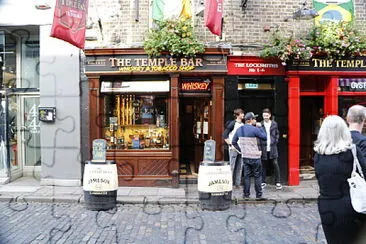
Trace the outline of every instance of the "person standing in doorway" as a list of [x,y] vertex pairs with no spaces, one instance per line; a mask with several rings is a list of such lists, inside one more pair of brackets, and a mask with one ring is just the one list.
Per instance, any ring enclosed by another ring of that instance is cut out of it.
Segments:
[[277,123],[271,119],[271,112],[269,108],[265,108],[262,112],[263,120],[261,124],[265,128],[267,140],[261,140],[262,158],[262,168],[263,166],[262,175],[262,183],[261,185],[263,189],[266,185],[266,176],[267,170],[272,164],[274,171],[276,189],[279,190],[283,188],[280,182],[280,171],[278,163],[278,149],[277,145],[279,140],[279,132]]
[[227,126],[224,131],[223,137],[228,146],[230,164],[233,178],[233,183],[236,188],[237,188],[241,185],[242,165],[242,159],[235,147],[232,146],[232,139],[237,129],[243,125],[244,111],[240,108],[238,108],[234,110],[234,115],[235,119],[229,122]]
[[366,136],[362,135],[362,130],[366,121],[366,107],[365,107],[361,105],[355,105],[351,107],[350,107],[347,113],[347,120],[353,141],[353,142],[361,152],[364,158],[366,159]]
[[266,134],[263,128],[258,122],[257,126],[253,126],[253,121],[256,117],[253,112],[250,112],[244,115],[245,124],[238,129],[232,139],[232,144],[237,150],[241,152],[243,162],[244,174],[244,197],[245,199],[250,197],[250,177],[254,176],[255,189],[256,193],[256,200],[263,200],[261,184],[262,180],[262,175],[261,154],[260,145],[258,144],[258,140],[266,140]]

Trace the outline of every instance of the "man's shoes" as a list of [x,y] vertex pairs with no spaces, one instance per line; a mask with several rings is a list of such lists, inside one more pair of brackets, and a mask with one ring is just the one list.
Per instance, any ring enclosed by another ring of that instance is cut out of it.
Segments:
[[277,190],[281,190],[282,189],[282,185],[280,183],[276,183],[276,188]]
[[248,195],[243,195],[243,200],[246,201],[250,200],[250,196]]
[[259,201],[264,201],[267,199],[265,198],[261,196],[262,197],[256,197],[256,199],[254,200]]
[[239,188],[240,190],[240,186],[238,185],[234,185],[234,189],[238,190]]
[[263,189],[265,188],[267,184],[265,183],[261,183],[262,190]]

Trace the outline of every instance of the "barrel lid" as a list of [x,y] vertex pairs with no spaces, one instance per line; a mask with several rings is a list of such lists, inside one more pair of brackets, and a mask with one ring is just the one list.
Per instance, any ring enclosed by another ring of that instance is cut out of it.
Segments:
[[215,162],[211,161],[203,161],[199,164],[202,166],[223,166],[230,165],[229,161],[213,161]]
[[116,164],[115,161],[111,160],[89,160],[84,163],[88,164]]

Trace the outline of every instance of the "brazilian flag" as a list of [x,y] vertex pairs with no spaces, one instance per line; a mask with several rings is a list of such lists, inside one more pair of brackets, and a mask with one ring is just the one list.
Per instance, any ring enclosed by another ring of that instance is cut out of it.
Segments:
[[318,25],[322,22],[327,21],[332,21],[336,22],[343,21],[350,22],[353,20],[354,16],[354,7],[353,0],[313,0],[313,5],[319,14],[319,16],[315,18],[315,24]]

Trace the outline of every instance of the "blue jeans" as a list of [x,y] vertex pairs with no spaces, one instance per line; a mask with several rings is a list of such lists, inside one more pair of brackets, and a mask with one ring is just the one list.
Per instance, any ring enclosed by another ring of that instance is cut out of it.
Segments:
[[252,176],[254,176],[255,189],[257,198],[262,197],[262,189],[261,185],[262,181],[262,170],[261,159],[255,159],[243,158],[244,170],[244,197],[249,197],[250,195],[250,183],[251,185],[250,178]]
[[231,169],[233,180],[233,185],[238,186],[242,185],[241,184],[241,178],[242,174],[243,162],[241,155],[235,150],[229,149],[229,157]]

